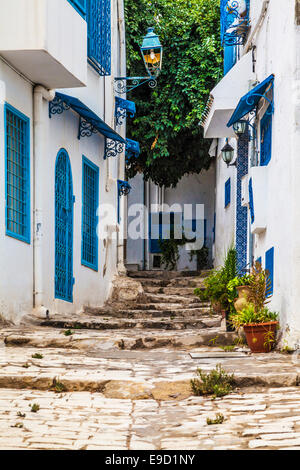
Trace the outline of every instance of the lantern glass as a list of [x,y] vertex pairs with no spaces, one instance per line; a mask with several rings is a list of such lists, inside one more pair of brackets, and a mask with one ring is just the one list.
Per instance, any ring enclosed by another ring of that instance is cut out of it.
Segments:
[[238,137],[241,136],[245,133],[246,129],[246,125],[247,125],[246,121],[238,121],[233,125],[233,129],[235,133]]
[[155,33],[153,28],[148,28],[147,35],[144,37],[142,46],[141,47],[141,51],[143,56],[144,62],[146,69],[150,76],[158,76],[161,71],[162,65],[163,48],[160,42],[159,38]]
[[234,150],[228,142],[227,142],[225,146],[221,149],[223,161],[228,165],[231,163],[234,157]]

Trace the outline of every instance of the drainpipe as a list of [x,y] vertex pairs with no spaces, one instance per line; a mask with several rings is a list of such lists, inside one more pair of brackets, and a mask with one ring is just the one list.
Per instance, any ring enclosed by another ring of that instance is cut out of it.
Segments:
[[33,98],[34,130],[33,168],[33,202],[34,216],[33,261],[33,305],[35,309],[43,306],[43,200],[45,191],[43,177],[43,163],[45,156],[45,121],[43,118],[43,100],[50,102],[55,98],[55,90],[48,90],[39,85],[34,87]]

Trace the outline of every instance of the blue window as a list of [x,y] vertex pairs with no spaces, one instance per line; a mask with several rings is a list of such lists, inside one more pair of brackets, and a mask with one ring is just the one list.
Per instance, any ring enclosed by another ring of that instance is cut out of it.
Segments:
[[87,0],[69,0],[69,1],[73,6],[81,15],[81,16],[85,17],[86,13],[86,6]]
[[98,237],[97,232],[98,218],[97,214],[99,199],[98,195],[99,193],[99,169],[94,164],[84,157],[83,156],[82,171],[82,249],[81,260],[83,265],[97,271],[98,269]]
[[237,60],[237,50],[235,46],[229,45],[231,46],[225,45],[224,48],[224,75],[226,75],[231,69],[235,64]]
[[260,166],[267,166],[271,159],[272,143],[272,111],[270,106],[261,121],[260,127],[261,147]]
[[230,177],[225,183],[225,208],[230,204],[231,200],[231,182]]
[[265,257],[265,268],[268,273],[269,277],[269,284],[270,284],[267,289],[267,296],[271,296],[273,294],[274,288],[274,248],[272,248],[266,252]]
[[55,170],[55,298],[61,299],[69,302],[73,302],[73,287],[75,281],[73,277],[73,223],[74,203],[75,199],[73,194],[72,172],[68,153],[62,148],[57,155]]
[[255,219],[254,205],[254,201],[253,188],[252,178],[250,178],[249,183],[249,204],[250,214],[251,224],[253,224]]
[[88,58],[89,62],[97,71],[102,76],[111,75],[111,0],[90,0],[87,4],[88,41]]
[[30,244],[30,144],[30,123],[29,119],[11,106],[6,103],[5,110],[6,148],[6,234]]

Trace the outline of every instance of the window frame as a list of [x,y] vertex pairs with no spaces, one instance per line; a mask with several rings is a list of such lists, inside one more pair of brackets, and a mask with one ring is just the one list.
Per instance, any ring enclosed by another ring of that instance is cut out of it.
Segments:
[[[111,38],[112,40],[111,31],[111,0],[90,0],[87,6],[86,11],[86,15],[88,35],[88,49],[87,54],[88,58],[88,62],[95,71],[101,76],[111,76],[111,59],[112,49]],[[92,35],[90,30],[91,26],[91,20],[94,20],[94,16],[91,11],[92,6],[91,1],[98,1],[99,9],[101,9],[101,21],[98,26],[100,31],[98,31],[100,39],[98,42],[98,48],[97,52],[100,57],[100,61],[96,60],[99,59],[92,53],[93,45],[92,41],[95,41],[95,31],[93,31],[94,34]],[[109,62],[106,64],[100,63],[102,58],[109,56]],[[107,18],[107,25],[104,21],[106,20],[105,16],[107,13],[108,7],[109,2],[109,18]],[[106,45],[103,42],[107,34],[108,38]],[[104,24],[108,29],[104,31]]]
[[230,205],[231,201],[231,178],[228,178],[225,183],[225,198],[224,207],[226,208]]
[[[96,165],[83,155],[82,158],[82,209],[81,232],[81,264],[86,267],[94,271],[98,272],[99,268],[99,239],[97,231],[99,220],[98,212],[99,202],[99,167]],[[95,195],[95,202],[96,212],[95,216],[96,232],[95,244],[94,248],[95,252],[95,262],[91,263],[84,259],[84,232],[83,228],[84,220],[84,211],[85,205],[84,200],[85,190],[84,192],[85,184],[84,172],[85,166],[89,167],[95,174],[96,182]]]
[[274,293],[274,247],[271,247],[265,254],[265,269],[269,274],[268,273],[268,278],[271,282],[271,290],[267,292],[267,297],[271,297]]
[[[271,104],[267,109],[260,122],[260,166],[267,166],[271,160],[272,156],[272,137],[273,131],[272,133],[273,121],[273,114],[271,110]],[[269,123],[268,129],[270,133],[270,137],[268,153],[264,152],[264,142],[262,141],[263,133],[263,132],[265,128]]]
[[[4,125],[5,147],[5,230],[6,236],[16,239],[27,244],[31,244],[31,177],[30,132],[31,132],[30,125],[30,118],[8,103],[6,102],[4,106]],[[7,134],[7,112],[13,113],[16,117],[24,122],[26,127],[25,149],[27,168],[26,167],[27,175],[25,184],[26,190],[26,197],[25,201],[26,207],[26,222],[25,235],[21,235],[9,229],[8,228],[8,157]]]
[[84,7],[81,5],[79,0],[68,0],[68,1],[75,10],[85,19],[86,19],[87,9],[87,0],[83,0],[84,2]]

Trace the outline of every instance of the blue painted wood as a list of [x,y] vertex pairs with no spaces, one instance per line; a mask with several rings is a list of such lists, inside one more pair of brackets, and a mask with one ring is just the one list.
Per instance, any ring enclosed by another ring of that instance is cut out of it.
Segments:
[[273,295],[274,289],[274,247],[273,247],[267,251],[265,255],[265,268],[268,273],[269,277],[270,284],[270,288],[267,293],[268,297],[272,295]]
[[231,200],[231,180],[229,177],[228,179],[225,183],[225,204],[224,206],[225,208],[230,204]]
[[87,0],[68,0],[75,9],[85,18],[86,12],[86,10]]
[[71,166],[68,154],[65,149],[61,149],[57,156],[55,168],[55,298],[61,299],[69,302],[73,302],[73,287],[74,283],[73,272],[73,208],[74,202],[72,176]]
[[30,244],[30,225],[31,221],[30,212],[30,120],[24,115],[10,105],[6,103],[4,111],[5,121],[5,176],[6,198],[6,235]]
[[235,64],[237,60],[236,46],[224,46],[224,66],[223,64],[224,70],[224,76],[230,71]]
[[261,121],[260,128],[261,143],[260,162],[260,166],[267,166],[271,159],[272,147],[272,118],[273,116],[271,110],[271,106],[270,106],[263,117]]
[[111,73],[111,0],[90,0],[87,4],[88,43],[88,56],[89,62],[101,76],[109,76]]
[[253,224],[255,220],[254,200],[253,193],[253,187],[252,178],[250,178],[249,183],[249,188],[248,186],[249,192],[249,204],[250,214],[251,224]]
[[97,214],[99,202],[99,168],[89,160],[83,156],[82,163],[82,235],[81,264],[98,272],[98,236],[97,232],[98,224],[98,218]]

